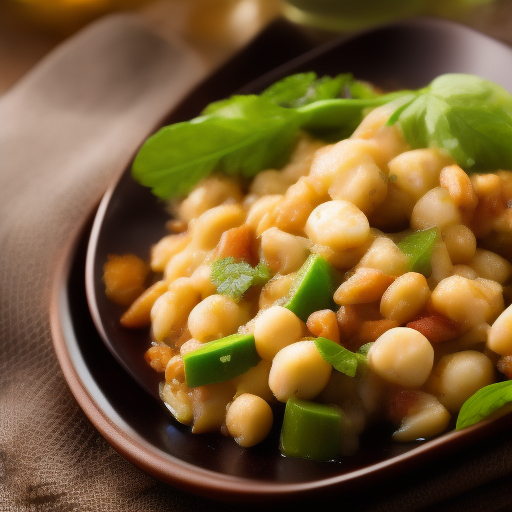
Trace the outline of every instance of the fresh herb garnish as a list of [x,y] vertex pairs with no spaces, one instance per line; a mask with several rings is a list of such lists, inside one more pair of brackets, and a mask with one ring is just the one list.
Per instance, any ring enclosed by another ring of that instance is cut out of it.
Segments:
[[[310,97],[306,90],[306,99],[300,96],[301,91],[290,90],[288,94],[270,89],[260,95],[235,96],[211,104],[203,111],[203,115],[190,121],[164,127],[146,141],[135,158],[132,168],[132,175],[140,183],[150,188],[156,196],[165,199],[177,198],[189,192],[197,183],[215,170],[249,179],[265,168],[281,168],[289,156],[300,130],[305,130],[315,135],[327,137],[349,135],[362,119],[364,110],[390,101],[390,96],[380,96],[361,83],[359,87],[360,92],[365,91],[365,98],[359,99],[339,98],[326,100],[347,83],[348,78],[318,79],[314,76],[306,80],[314,92]],[[301,104],[302,106],[286,108],[279,104]],[[274,87],[284,89],[285,81]],[[355,88],[356,80],[348,85]]]
[[343,96],[346,88],[347,92],[354,81],[352,74],[341,74],[333,78],[328,76],[317,78],[316,73],[311,72],[292,75],[277,82],[262,92],[261,96],[282,107],[291,108],[295,108],[321,100],[332,99]]
[[329,141],[349,137],[360,122],[367,110],[396,100],[396,107],[387,124],[399,123],[406,139],[413,148],[436,147],[447,152],[468,172],[512,168],[512,96],[500,86],[476,76],[461,74],[446,74],[435,79],[428,87],[415,91],[400,91],[383,95],[364,82],[354,80],[350,74],[318,78],[315,73],[302,73],[280,80],[260,95],[236,96],[210,104],[199,118],[165,127],[147,140],[135,158],[132,173],[135,179],[152,190],[155,195],[164,199],[174,199],[188,193],[199,181],[215,171],[250,179],[265,168],[280,168],[286,161],[300,132],[304,131]]
[[282,108],[260,97],[252,95],[234,97],[217,106],[213,113],[195,119],[189,122],[178,123],[163,128],[147,140],[137,155],[132,168],[133,177],[142,184],[152,188],[153,193],[160,198],[178,197],[189,192],[199,180],[207,176],[215,169],[221,169],[226,173],[250,178],[262,169],[283,164],[294,142],[300,122],[299,116],[295,110]]
[[366,354],[360,353],[355,353],[347,349],[331,340],[321,337],[315,338],[315,344],[322,358],[333,366],[338,371],[351,377],[355,376],[360,365],[366,365],[367,359]]
[[509,380],[488,385],[482,388],[475,393],[464,403],[459,412],[456,424],[456,429],[461,430],[479,422],[486,418],[503,406],[512,403],[512,381]]
[[242,261],[237,261],[232,257],[227,257],[216,261],[212,263],[211,280],[216,287],[219,294],[230,296],[234,301],[239,301],[247,290],[252,286],[263,285],[271,278],[270,270],[260,262],[256,267],[252,267],[249,263]]
[[494,83],[476,76],[464,74],[444,74],[433,80],[429,86],[420,90],[406,103],[396,110],[389,120],[387,124],[399,123],[406,139],[413,148],[424,148],[433,146],[448,152],[462,168],[468,171],[493,170],[512,167],[512,97],[505,89]]
[[408,257],[408,266],[410,271],[420,273],[428,278],[431,274],[431,258],[435,243],[437,239],[438,235],[436,227],[424,230],[417,231],[406,237],[397,244],[398,248]]

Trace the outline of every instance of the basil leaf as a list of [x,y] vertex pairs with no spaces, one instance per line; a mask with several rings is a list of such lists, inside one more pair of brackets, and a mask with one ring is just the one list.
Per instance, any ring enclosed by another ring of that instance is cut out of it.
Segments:
[[232,257],[228,257],[212,262],[211,281],[216,287],[219,294],[230,296],[234,301],[239,301],[247,290],[252,286],[265,284],[270,278],[270,270],[264,265],[260,263],[254,268],[246,262],[238,262]]
[[272,85],[260,94],[261,96],[271,101],[280,106],[288,108],[294,108],[315,102],[321,100],[339,97],[345,87],[349,87],[354,81],[352,74],[342,74],[335,77],[324,76],[320,78],[313,72],[296,74],[285,78]]
[[446,74],[437,78],[398,114],[391,115],[390,123],[397,118],[406,139],[413,148],[434,147],[444,150],[451,155],[460,166],[469,171],[485,171],[512,167],[512,96],[504,89],[496,84],[476,76],[463,74]]
[[299,127],[299,116],[294,110],[281,108],[266,100],[257,96],[237,96],[217,106],[212,113],[193,120],[164,127],[146,141],[137,155],[132,168],[132,176],[142,184],[151,188],[156,196],[167,199],[177,197],[190,191],[198,181],[207,176],[214,170],[221,170],[225,173],[251,177],[264,168],[281,166],[289,155]]
[[358,367],[361,363],[366,364],[366,355],[355,353],[332,341],[326,338],[320,337],[315,339],[315,344],[322,358],[329,363],[338,371],[352,377],[356,375]]
[[503,406],[512,402],[512,381],[508,380],[483,387],[474,394],[464,403],[459,412],[456,424],[456,429],[461,430],[479,422],[489,416]]

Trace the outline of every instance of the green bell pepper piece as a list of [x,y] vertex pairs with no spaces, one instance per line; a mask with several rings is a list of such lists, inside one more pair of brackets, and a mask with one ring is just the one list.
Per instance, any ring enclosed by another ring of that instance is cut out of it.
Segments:
[[183,356],[187,387],[194,387],[226,381],[243,374],[252,367],[257,365],[261,359],[256,350],[254,336],[250,334],[236,334],[207,343],[202,347]]
[[409,271],[411,271],[423,274],[425,277],[429,277],[431,273],[431,258],[434,246],[438,235],[436,228],[426,229],[427,230],[418,231],[406,237],[397,244],[399,248],[409,259]]
[[337,307],[333,300],[333,295],[340,281],[336,271],[329,262],[322,257],[316,254],[311,254],[299,270],[291,287],[285,307],[290,310],[303,321],[306,322],[310,314],[316,311],[327,309],[336,310]]
[[288,400],[286,404],[281,434],[280,447],[282,453],[288,456],[319,460],[333,460],[339,457],[341,452],[341,430],[342,412],[334,406],[307,401],[293,397]]

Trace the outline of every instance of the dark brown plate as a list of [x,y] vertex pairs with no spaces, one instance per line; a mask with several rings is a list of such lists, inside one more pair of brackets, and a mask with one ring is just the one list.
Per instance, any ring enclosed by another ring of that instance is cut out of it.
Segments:
[[[202,495],[238,501],[300,498],[355,488],[370,481],[380,480],[456,450],[509,424],[509,417],[483,423],[461,432],[451,432],[424,443],[392,444],[377,437],[370,438],[358,454],[336,463],[326,463],[281,457],[278,450],[279,421],[268,439],[254,449],[241,449],[231,439],[218,435],[195,436],[172,419],[157,397],[159,376],[147,367],[143,355],[148,346],[149,337],[146,331],[126,331],[118,323],[122,310],[106,300],[101,278],[103,265],[109,253],[133,252],[147,258],[150,245],[165,233],[164,224],[167,218],[163,205],[154,199],[148,190],[134,183],[128,170],[109,188],[95,216],[91,231],[86,227],[64,254],[54,290],[52,320],[56,351],[69,384],[78,401],[95,426],[117,450],[140,467],[164,481]],[[386,27],[343,41],[335,41],[306,54],[252,82],[241,92],[256,92],[283,76],[302,70],[313,70],[321,74],[348,72],[386,88],[406,87],[415,88],[425,85],[438,75],[447,72],[473,73],[495,81],[512,92],[512,51],[503,44],[456,24],[433,20],[416,20]],[[197,90],[168,120],[173,123],[186,113],[190,117],[206,106]],[[226,85],[225,96],[235,92]],[[84,266],[86,270],[86,291],[83,282]]]

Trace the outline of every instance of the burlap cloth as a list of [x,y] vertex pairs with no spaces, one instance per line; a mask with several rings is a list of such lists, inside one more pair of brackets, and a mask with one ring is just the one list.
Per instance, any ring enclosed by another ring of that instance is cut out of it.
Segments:
[[[115,16],[96,23],[55,51],[0,101],[0,507],[0,511],[206,511],[237,510],[242,508],[189,495],[150,477],[115,452],[86,418],[69,390],[54,353],[49,323],[49,297],[58,253],[113,179],[126,165],[134,149],[162,118],[205,73],[201,63],[181,43],[165,43],[128,16]],[[408,511],[421,509],[443,511],[512,510],[512,444],[507,433],[456,456],[431,465],[423,471],[405,475],[391,483],[352,495],[340,495],[336,508],[369,511]]]

